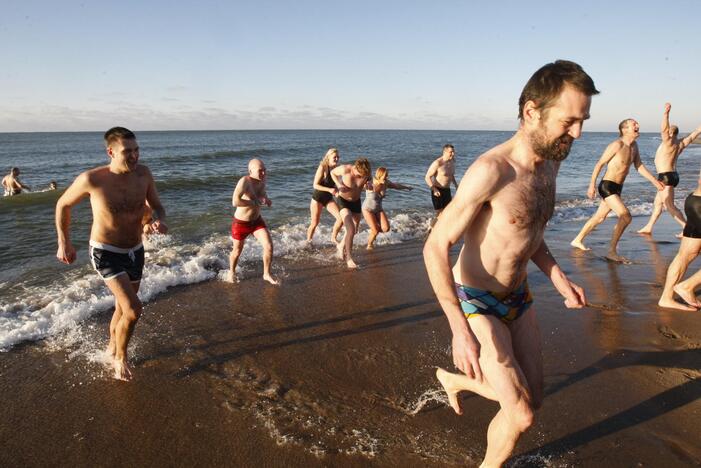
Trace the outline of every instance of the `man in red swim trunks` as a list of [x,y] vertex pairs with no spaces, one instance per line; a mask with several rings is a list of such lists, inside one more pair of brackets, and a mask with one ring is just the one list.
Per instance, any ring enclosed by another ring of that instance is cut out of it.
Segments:
[[248,165],[249,175],[241,178],[236,185],[232,199],[232,204],[236,209],[232,223],[231,232],[233,243],[233,247],[230,257],[230,270],[227,278],[229,282],[238,282],[235,272],[237,263],[243,249],[246,237],[251,234],[261,243],[263,250],[263,279],[274,285],[280,284],[278,280],[273,277],[270,272],[273,253],[272,239],[260,212],[262,206],[271,206],[272,202],[266,195],[266,167],[260,159],[252,159]]

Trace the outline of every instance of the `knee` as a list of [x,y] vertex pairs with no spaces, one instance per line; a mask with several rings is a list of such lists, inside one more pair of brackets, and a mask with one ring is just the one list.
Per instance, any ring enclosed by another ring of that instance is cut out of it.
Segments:
[[632,217],[630,213],[630,212],[627,211],[623,213],[619,218],[622,223],[629,224],[632,222]]
[[524,402],[514,413],[512,416],[512,421],[516,430],[520,432],[524,432],[528,430],[535,422],[535,413],[534,408],[530,405]]
[[140,302],[135,304],[130,304],[121,308],[122,312],[122,319],[126,321],[130,325],[136,322],[140,316],[143,308]]

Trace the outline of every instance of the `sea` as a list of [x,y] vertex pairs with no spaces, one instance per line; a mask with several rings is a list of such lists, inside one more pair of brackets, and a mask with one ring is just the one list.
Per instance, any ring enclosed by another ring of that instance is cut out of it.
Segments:
[[[262,213],[272,233],[276,258],[292,262],[302,260],[326,264],[332,262],[330,232],[333,218],[325,211],[311,247],[305,241],[314,172],[329,147],[338,147],[342,164],[363,156],[369,159],[373,167],[386,166],[390,180],[412,186],[413,191],[391,191],[383,203],[393,230],[379,237],[377,247],[425,237],[433,214],[429,191],[423,180],[428,165],[439,156],[445,142],[455,145],[458,182],[475,157],[509,138],[513,132],[479,131],[288,130],[284,131],[168,131],[136,132],[141,151],[140,162],[150,167],[168,217],[169,234],[153,236],[147,243],[147,262],[139,295],[146,303],[174,286],[223,279],[228,268],[233,189],[238,179],[246,174],[249,159],[262,158],[268,169],[267,191],[274,204]],[[108,163],[101,132],[80,132],[72,133],[0,133],[0,171],[7,173],[13,165],[22,169],[20,178],[33,191],[0,199],[0,351],[6,351],[21,343],[50,339],[63,346],[80,338],[85,319],[113,308],[113,299],[89,263],[87,255],[91,215],[87,198],[73,209],[70,230],[72,241],[78,251],[77,261],[68,266],[57,262],[54,212],[57,199],[81,171]],[[575,142],[569,157],[562,165],[557,184],[557,206],[550,227],[562,223],[581,223],[595,212],[598,200],[588,200],[586,191],[595,162],[617,134],[588,132]],[[622,195],[634,217],[648,216],[656,190],[632,168]],[[678,207],[696,186],[701,145],[690,145],[678,163],[681,181],[675,194]],[[261,249],[254,240],[248,240],[237,273],[244,279],[260,273]],[[660,142],[659,133],[642,134],[638,141],[643,163],[654,173],[653,156]],[[363,246],[367,238],[366,230],[355,237],[357,247]],[[274,264],[273,272],[285,278],[284,268]],[[58,182],[58,190],[46,190],[51,180]]]

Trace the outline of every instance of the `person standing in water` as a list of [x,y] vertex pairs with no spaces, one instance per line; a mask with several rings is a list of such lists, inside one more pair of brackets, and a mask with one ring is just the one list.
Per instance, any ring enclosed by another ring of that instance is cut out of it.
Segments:
[[134,329],[142,311],[142,304],[137,295],[142,277],[144,262],[144,249],[142,243],[142,218],[146,210],[153,210],[156,217],[151,226],[154,232],[166,234],[165,211],[160,201],[152,174],[147,167],[139,163],[139,147],[134,133],[124,127],[114,127],[106,132],[104,137],[109,164],[81,173],[57,201],[55,219],[58,238],[58,249],[56,255],[59,261],[70,265],[76,259],[76,251],[70,240],[69,229],[71,218],[71,208],[83,199],[89,197],[92,210],[93,221],[91,229],[89,254],[92,265],[115,298],[115,309],[110,325],[110,337],[108,352],[113,361],[114,377],[120,380],[131,380],[132,372],[128,365],[127,348]]
[[3,192],[4,190],[4,196],[12,196],[20,194],[23,189],[31,192],[31,188],[23,183],[19,179],[20,171],[18,167],[12,167],[9,174],[5,176],[2,180]]
[[453,144],[444,144],[441,156],[431,163],[424,178],[431,191],[431,196],[432,202],[437,218],[452,199],[450,188],[451,182],[457,189],[458,185],[455,176],[455,152]]
[[310,206],[311,221],[307,231],[307,242],[311,242],[317,227],[320,221],[321,214],[324,208],[334,216],[335,220],[332,232],[332,242],[338,243],[337,236],[343,224],[338,206],[333,198],[338,195],[338,191],[331,176],[331,171],[338,165],[339,159],[339,151],[335,148],[330,148],[326,153],[319,165],[314,176],[313,187],[314,189]]
[[352,257],[353,240],[358,228],[362,212],[360,199],[362,190],[366,186],[371,170],[369,161],[365,158],[358,158],[353,165],[343,165],[337,167],[330,173],[338,190],[336,201],[340,209],[340,214],[346,233],[337,248],[339,258],[345,259],[347,266],[352,269],[359,267]]
[[652,229],[663,210],[667,209],[670,214],[683,228],[686,222],[684,217],[674,203],[674,190],[679,182],[679,175],[676,169],[677,159],[685,148],[701,134],[701,126],[683,139],[678,139],[679,129],[676,125],[670,125],[669,116],[671,109],[671,104],[667,103],[665,105],[661,127],[661,143],[657,149],[654,162],[658,173],[657,179],[664,184],[664,189],[656,194],[653,207],[653,211],[647,224],[637,232],[641,234],[652,234]]
[[412,187],[390,181],[388,178],[388,170],[384,167],[379,167],[371,183],[369,183],[365,194],[365,200],[362,206],[362,210],[363,216],[370,230],[366,249],[370,250],[374,248],[374,242],[379,232],[388,233],[390,229],[390,223],[386,214],[383,209],[382,202],[386,194],[386,189],[408,190],[412,190]]

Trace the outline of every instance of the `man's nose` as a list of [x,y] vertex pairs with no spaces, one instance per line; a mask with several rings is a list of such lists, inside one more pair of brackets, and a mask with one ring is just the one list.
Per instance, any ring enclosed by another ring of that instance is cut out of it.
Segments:
[[581,136],[581,135],[583,124],[582,122],[578,122],[571,125],[569,130],[568,133],[572,138],[577,139]]

